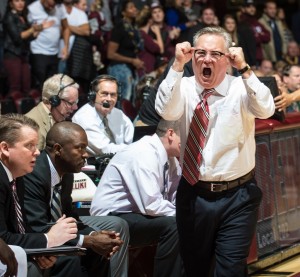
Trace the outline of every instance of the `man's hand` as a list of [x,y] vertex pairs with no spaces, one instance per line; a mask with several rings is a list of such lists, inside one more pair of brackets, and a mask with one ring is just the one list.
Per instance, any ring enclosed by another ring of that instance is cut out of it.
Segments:
[[7,277],[17,276],[18,270],[18,264],[14,253],[8,245],[1,239],[0,240],[0,261],[8,267],[4,276]]
[[229,58],[229,59],[231,66],[239,70],[243,69],[247,64],[245,60],[244,53],[243,54],[243,49],[240,47],[230,47],[229,49],[229,53],[225,55]]
[[40,268],[42,269],[46,269],[52,267],[55,263],[57,259],[56,257],[52,256],[40,256],[42,257],[37,257],[33,259],[37,262],[37,263]]
[[192,47],[190,43],[186,41],[187,42],[184,42],[176,44],[175,54],[175,58],[174,62],[172,66],[173,70],[177,71],[178,72],[182,72],[185,64],[190,61],[194,52],[194,47]]
[[101,231],[97,232],[93,232],[90,236],[85,236],[84,238],[83,247],[90,248],[97,253],[101,255],[102,255],[108,259],[110,259],[114,253],[118,251],[123,242],[120,238],[120,234],[113,231]]
[[48,238],[48,247],[50,247],[59,246],[72,239],[75,239],[77,235],[78,230],[77,228],[76,219],[75,219],[71,217],[66,218],[64,214],[58,221],[57,219],[57,223],[53,226],[51,228],[47,234]]

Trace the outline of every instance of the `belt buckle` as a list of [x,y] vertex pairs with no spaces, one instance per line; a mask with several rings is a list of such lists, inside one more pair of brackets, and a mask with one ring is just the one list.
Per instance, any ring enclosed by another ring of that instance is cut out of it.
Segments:
[[217,192],[222,191],[222,188],[220,189],[221,186],[217,184],[213,183],[211,183],[211,186],[210,191],[213,192]]

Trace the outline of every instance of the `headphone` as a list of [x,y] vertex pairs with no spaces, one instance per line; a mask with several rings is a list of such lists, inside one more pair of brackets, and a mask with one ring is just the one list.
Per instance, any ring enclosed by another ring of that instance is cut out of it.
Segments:
[[49,104],[50,102],[51,107],[56,107],[60,105],[61,103],[61,98],[59,96],[62,91],[66,88],[76,83],[74,81],[64,86],[63,86],[62,82],[65,75],[66,74],[62,74],[61,78],[60,79],[60,83],[59,88],[60,86],[58,93],[56,95],[52,95],[49,99]]
[[111,81],[116,83],[118,88],[118,99],[120,98],[121,92],[121,85],[116,78],[110,75],[106,74],[104,74],[97,76],[91,83],[89,89],[88,95],[87,96],[88,100],[92,103],[94,103],[96,99],[97,89],[98,86],[101,81]]

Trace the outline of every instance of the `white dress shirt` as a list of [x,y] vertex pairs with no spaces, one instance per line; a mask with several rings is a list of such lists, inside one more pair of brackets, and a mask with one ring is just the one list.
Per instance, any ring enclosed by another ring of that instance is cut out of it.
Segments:
[[168,180],[167,185],[168,196],[165,200],[162,194],[164,190],[164,166],[168,159],[167,153],[159,137],[155,134],[152,136],[146,136],[116,154],[106,168],[102,176],[91,204],[91,215],[95,216],[103,215],[107,215],[111,212],[128,213],[133,212],[153,216],[175,216],[175,199],[177,187],[181,176],[181,169],[176,158],[169,158]]
[[104,154],[115,153],[126,147],[127,145],[131,143],[133,139],[134,129],[133,123],[131,121],[122,111],[116,108],[113,108],[110,114],[107,115],[108,123],[109,127],[113,134],[116,143],[112,143],[110,139],[105,130],[105,127],[102,120],[103,118],[96,110],[91,104],[87,103],[77,111],[74,115],[72,119],[73,122],[78,124],[86,131],[88,139],[88,145],[87,152],[92,156],[98,156]]
[[[216,93],[208,98],[210,116],[207,139],[200,168],[201,180],[206,181],[229,181],[240,177],[251,171],[255,166],[255,118],[265,119],[273,115],[275,108],[274,101],[269,89],[252,73],[248,79],[226,75],[224,79],[219,86],[215,87]],[[155,107],[158,113],[166,120],[177,120],[181,118],[181,162],[182,164],[185,147],[190,125],[196,105],[198,104],[201,98],[201,94],[204,89],[196,81],[194,76],[190,77],[182,77],[183,72],[176,72],[171,68],[165,79],[160,86],[156,98]]]

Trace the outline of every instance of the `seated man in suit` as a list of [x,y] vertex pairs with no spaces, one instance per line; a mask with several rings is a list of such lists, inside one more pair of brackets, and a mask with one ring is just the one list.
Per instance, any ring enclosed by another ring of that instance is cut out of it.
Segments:
[[[36,146],[38,141],[38,125],[31,119],[19,114],[9,114],[0,116],[0,236],[8,245],[16,245],[25,248],[42,248],[59,246],[72,239],[76,238],[77,234],[77,228],[74,217],[69,218],[61,217],[54,226],[44,232],[34,233],[28,225],[24,209],[24,196],[23,175],[32,171],[37,157],[39,155],[39,151]],[[43,257],[35,259],[40,268],[44,269],[52,266],[57,261],[55,257]],[[32,277],[41,276],[40,269],[30,263],[28,267],[28,276]],[[72,271],[73,267],[68,270]]]
[[131,121],[122,111],[115,107],[118,96],[118,81],[113,76],[107,75],[101,75],[91,82],[89,95],[88,95],[90,102],[79,109],[75,114],[72,119],[73,122],[79,124],[86,131],[88,139],[88,146],[87,150],[90,155],[96,157],[105,154],[115,153],[125,147],[132,142],[133,138],[134,128]]
[[145,136],[138,141],[133,143],[123,150],[118,152],[111,160],[106,168],[98,186],[91,205],[91,214],[101,216],[110,214],[119,216],[128,222],[130,234],[130,245],[135,246],[140,246],[149,244],[158,243],[154,264],[154,276],[161,277],[169,277],[182,276],[182,272],[181,261],[179,253],[177,229],[175,217],[175,198],[177,187],[181,174],[181,170],[177,158],[180,153],[179,123],[174,121],[170,122],[161,120],[157,128],[156,133],[152,136]]
[[10,277],[11,276],[26,277],[27,275],[27,259],[25,251],[20,247],[16,246],[8,246],[1,238],[0,241],[0,276],[6,276]]
[[[46,148],[36,160],[36,165],[32,173],[28,174],[24,177],[25,193],[24,200],[28,221],[34,231],[39,232],[46,232],[49,228],[49,222],[56,221],[61,214],[68,216],[74,216],[78,222],[80,222],[72,205],[73,173],[79,172],[84,165],[88,156],[86,149],[88,143],[85,131],[77,124],[67,121],[57,123],[50,129],[46,137]],[[111,276],[122,276],[122,271],[127,272],[127,248],[129,239],[127,222],[118,217],[92,217],[81,217],[83,224],[78,225],[80,234],[75,244],[89,249],[88,254],[82,257],[81,261],[87,270],[90,276],[106,276],[105,267],[109,263],[100,255],[110,259],[110,266]],[[111,231],[102,231],[105,230],[114,230],[117,232]],[[124,246],[120,247],[124,242]]]
[[42,101],[35,107],[26,114],[26,116],[31,118],[37,122],[39,126],[39,141],[38,146],[39,150],[44,149],[45,145],[45,141],[46,135],[49,130],[54,123],[63,121],[67,118],[70,117],[73,112],[78,109],[77,102],[78,104],[78,92],[79,86],[73,79],[66,75],[62,74],[56,74],[44,81],[42,92]]

